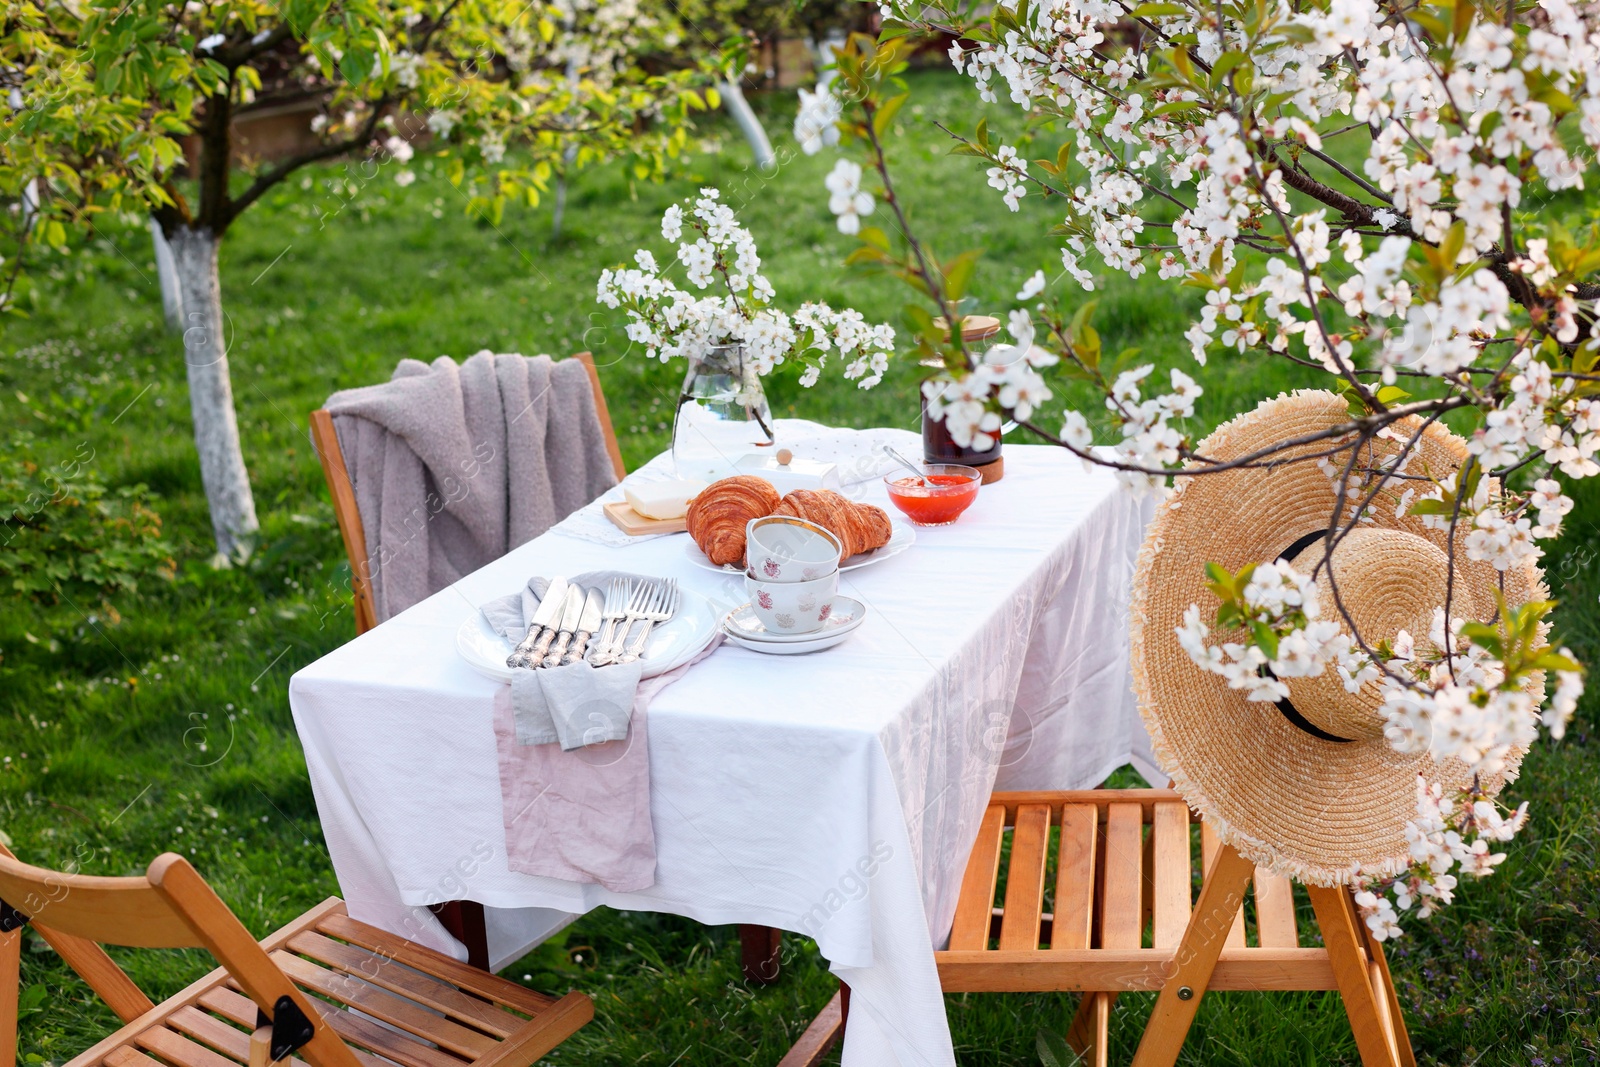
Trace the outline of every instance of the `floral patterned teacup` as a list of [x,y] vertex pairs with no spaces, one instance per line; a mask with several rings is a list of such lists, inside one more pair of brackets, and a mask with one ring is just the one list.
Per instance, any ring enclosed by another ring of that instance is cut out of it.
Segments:
[[829,615],[839,583],[839,572],[835,570],[825,576],[810,581],[782,582],[763,579],[747,571],[745,583],[753,611],[766,629],[774,634],[804,634],[821,629]]
[[752,519],[747,525],[746,557],[748,573],[767,582],[796,583],[813,581],[838,570],[842,548],[836,536],[821,526],[802,519],[783,515],[773,515]]

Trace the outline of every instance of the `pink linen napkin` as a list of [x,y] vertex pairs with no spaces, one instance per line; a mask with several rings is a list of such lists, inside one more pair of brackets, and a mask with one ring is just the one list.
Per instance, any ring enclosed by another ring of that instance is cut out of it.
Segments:
[[656,853],[651,815],[647,707],[655,695],[713,652],[721,642],[720,635],[689,663],[638,684],[627,738],[565,751],[557,744],[518,745],[510,686],[498,686],[494,699],[494,721],[509,869],[518,872],[601,885],[614,892],[635,892],[654,885]]

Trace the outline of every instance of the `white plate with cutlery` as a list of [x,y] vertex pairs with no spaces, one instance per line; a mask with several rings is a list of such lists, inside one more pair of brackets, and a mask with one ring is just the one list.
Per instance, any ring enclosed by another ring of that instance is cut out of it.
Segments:
[[[891,535],[889,540],[879,548],[856,554],[843,560],[838,568],[842,572],[851,571],[877,563],[897,555],[913,545],[916,539],[916,531],[910,524],[891,519]],[[690,562],[705,569],[723,573],[742,574],[744,567],[733,564],[717,566],[701,550],[692,538],[687,538],[686,554]]]
[[[679,583],[680,603],[677,611],[671,619],[654,626],[640,657],[643,664],[643,678],[665,673],[691,660],[717,635],[721,614],[706,598]],[[505,662],[514,649],[512,643],[493,629],[481,611],[473,611],[458,629],[456,640],[458,652],[474,671],[493,681],[510,683],[513,671]]]

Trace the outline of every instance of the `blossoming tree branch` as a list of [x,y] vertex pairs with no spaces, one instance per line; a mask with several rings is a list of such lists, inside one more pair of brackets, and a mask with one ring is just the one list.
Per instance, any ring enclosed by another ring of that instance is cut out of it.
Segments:
[[[468,212],[496,223],[510,203],[536,204],[557,168],[627,155],[638,177],[651,177],[685,146],[690,112],[709,106],[700,88],[720,77],[714,58],[661,75],[647,72],[624,52],[636,40],[614,33],[615,19],[576,20],[567,3],[490,0],[348,0],[229,0],[172,4],[164,0],[85,0],[77,4],[8,4],[0,47],[0,68],[12,101],[0,150],[0,195],[31,204],[13,217],[0,308],[15,309],[13,289],[40,248],[66,249],[72,231],[88,232],[105,212],[136,210],[154,215],[171,246],[185,315],[184,349],[197,449],[220,559],[249,552],[258,524],[234,413],[217,264],[219,241],[243,212],[302,166],[350,155],[363,160],[346,173],[349,194],[383,173],[404,185],[414,176],[406,166],[420,145],[447,158]],[[275,102],[308,100],[322,107],[312,124],[318,143],[264,166],[238,158],[234,117]],[[196,164],[181,182],[185,136],[198,140]],[[330,193],[318,214],[327,219],[344,209],[344,197]],[[634,31],[655,24],[633,11]]]
[[[957,153],[978,158],[1009,211],[1031,195],[1054,207],[1064,280],[1090,293],[1098,270],[1156,276],[1205,295],[1185,336],[1197,367],[1223,357],[1289,361],[1349,400],[1347,421],[1224,460],[1203,454],[1184,428],[1201,388],[1180,369],[1161,382],[1151,368],[1104,357],[1090,299],[1041,300],[1050,284],[1041,273],[1022,284],[1009,320],[1012,342],[978,355],[922,307],[907,310],[922,355],[939,354],[945,371],[926,386],[927,403],[959,443],[986,447],[1009,417],[1140,489],[1161,491],[1171,478],[1291,462],[1317,463],[1331,480],[1336,501],[1320,551],[1209,575],[1218,603],[1171,621],[1193,662],[1260,702],[1282,699],[1286,679],[1334,672],[1348,692],[1376,686],[1389,744],[1467,763],[1474,784],[1452,795],[1420,779],[1409,870],[1397,875],[1352,871],[1367,922],[1379,939],[1399,934],[1399,912],[1427,913],[1452,899],[1456,872],[1489,874],[1526,818],[1525,806],[1507,814],[1480,783],[1505,774],[1542,726],[1559,739],[1582,691],[1582,670],[1567,651],[1547,644],[1549,602],[1502,603],[1497,618],[1459,616],[1453,563],[1457,550],[1504,573],[1537,558],[1573,506],[1564,482],[1600,474],[1599,233],[1567,228],[1543,203],[1582,184],[1600,137],[1600,13],[1559,0],[1495,5],[1312,0],[1308,3],[1071,0],[998,6],[979,17],[969,4],[885,2],[879,39],[852,38],[831,89],[806,94],[795,131],[809,152],[838,144],[863,154],[877,189],[858,188],[860,165],[842,158],[827,186],[840,229],[862,240],[851,259],[901,276],[949,323],[961,314],[971,259],[938,260],[918,238],[894,185],[882,137],[907,97],[899,75],[909,40],[937,36],[984,101],[1014,103],[1019,134],[944,129]],[[1452,565],[1428,633],[1363,634],[1353,621],[1328,561],[1344,539],[1383,510],[1447,531]],[[1445,416],[1471,420],[1468,460],[1448,474],[1415,461],[1426,431]],[[1104,412],[1067,410],[1045,425],[1051,366],[1103,396]],[[877,194],[897,236],[863,222]],[[1095,429],[1110,429],[1114,443],[1095,447]]]

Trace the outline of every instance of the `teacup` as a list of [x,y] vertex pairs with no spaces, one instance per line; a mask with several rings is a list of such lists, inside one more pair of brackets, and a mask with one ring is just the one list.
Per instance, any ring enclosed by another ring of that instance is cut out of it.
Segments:
[[839,572],[834,570],[824,576],[808,581],[784,582],[761,579],[746,571],[745,585],[753,611],[767,630],[776,634],[805,634],[821,629],[829,615],[839,582]]
[[841,553],[841,542],[830,530],[806,520],[784,515],[771,515],[750,520],[747,526],[746,557],[748,573],[764,581],[784,583],[802,583],[818,579],[838,570]]

